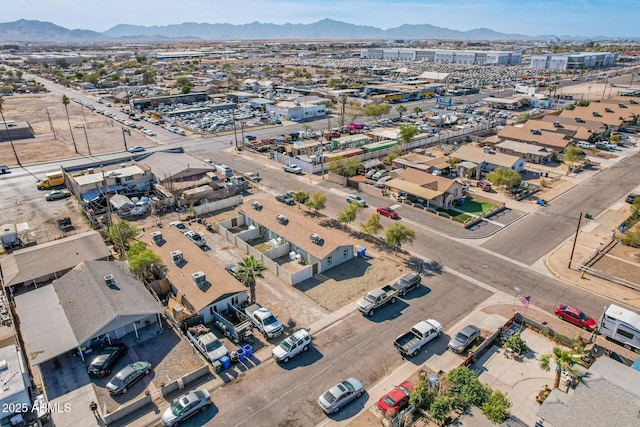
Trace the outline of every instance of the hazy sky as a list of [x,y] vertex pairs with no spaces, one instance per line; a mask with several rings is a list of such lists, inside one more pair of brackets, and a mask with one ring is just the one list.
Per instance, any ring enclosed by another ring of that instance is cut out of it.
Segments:
[[368,25],[386,29],[406,24],[427,24],[459,30],[467,30],[483,27],[502,32],[535,35],[547,34],[589,36],[639,37],[637,22],[640,15],[640,2],[636,0],[261,0],[186,0],[174,1],[150,0],[2,0],[0,21],[7,22],[23,19],[46,21],[71,29],[86,29],[102,32],[118,24],[153,25],[165,25],[195,22],[242,24],[258,21],[264,23],[311,23],[326,18],[362,25]]

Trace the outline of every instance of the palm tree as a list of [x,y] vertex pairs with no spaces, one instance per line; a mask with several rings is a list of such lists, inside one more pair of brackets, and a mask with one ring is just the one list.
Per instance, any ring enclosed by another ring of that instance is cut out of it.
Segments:
[[421,107],[417,106],[413,108],[413,112],[416,114],[421,113],[423,111]]
[[73,142],[75,152],[78,153],[78,152],[75,140],[73,135],[68,112],[68,106],[70,102],[69,98],[65,95],[63,93],[62,100],[62,104],[64,105],[67,118],[70,131],[72,140]]
[[552,352],[544,354],[541,358],[540,367],[544,370],[548,372],[551,370],[551,359],[553,358],[555,362],[555,371],[554,388],[558,388],[560,383],[561,374],[564,369],[576,377],[580,374],[571,367],[580,360],[580,355],[571,352],[556,346],[552,350]]
[[407,111],[407,108],[406,107],[402,105],[398,105],[395,109],[399,114],[400,120],[402,119],[402,115]]
[[241,283],[248,287],[250,292],[249,300],[249,304],[254,304],[256,301],[256,279],[263,278],[263,273],[266,269],[266,267],[262,261],[250,255],[246,257],[240,262],[238,264],[237,276]]
[[10,144],[15,156],[18,166],[21,166],[15,147],[12,140],[9,136],[8,124],[7,123],[3,113],[4,98],[0,95],[0,115],[2,118],[5,128],[6,134],[7,132],[7,137],[9,140]]

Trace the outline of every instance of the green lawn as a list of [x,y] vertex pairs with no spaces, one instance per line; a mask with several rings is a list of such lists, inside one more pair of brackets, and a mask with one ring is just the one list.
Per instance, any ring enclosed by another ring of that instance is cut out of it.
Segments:
[[462,206],[456,206],[457,209],[477,215],[481,215],[483,213],[491,210],[497,206],[488,202],[484,202],[474,199],[466,199]]
[[462,223],[472,218],[471,216],[456,211],[445,209],[438,208],[437,211],[446,213],[451,216],[451,219],[457,222]]

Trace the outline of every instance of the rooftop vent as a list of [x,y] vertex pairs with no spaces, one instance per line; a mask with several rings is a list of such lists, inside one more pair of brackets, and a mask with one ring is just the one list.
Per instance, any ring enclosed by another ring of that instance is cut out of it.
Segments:
[[115,280],[113,275],[108,275],[103,277],[106,285],[110,287],[114,285],[115,285]]
[[318,245],[322,245],[324,241],[323,242],[323,238],[319,235],[315,233],[311,233],[309,236],[310,240],[314,243]]
[[184,261],[183,255],[181,251],[177,250],[175,251],[170,252],[170,255],[171,259],[175,265],[180,266]]
[[154,231],[156,232],[152,232],[151,235],[152,240],[155,244],[160,245],[163,240],[162,232],[158,231]]
[[4,371],[8,369],[8,364],[7,360],[1,360],[0,363],[0,371]]
[[284,215],[278,214],[277,213],[276,218],[277,222],[284,225],[287,225],[289,221],[288,220]]

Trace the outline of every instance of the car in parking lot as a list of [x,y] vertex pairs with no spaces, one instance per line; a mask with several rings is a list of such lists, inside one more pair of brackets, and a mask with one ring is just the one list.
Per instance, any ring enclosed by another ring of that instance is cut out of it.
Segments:
[[164,427],[169,427],[176,426],[200,411],[206,411],[212,404],[208,390],[202,389],[187,394],[179,398],[171,404],[171,406],[164,411],[161,417],[161,422]]
[[52,201],[66,198],[71,196],[71,193],[67,190],[55,190],[50,192],[45,195],[45,200],[48,201]]
[[596,327],[596,323],[594,319],[587,316],[584,312],[574,307],[562,304],[561,304],[556,307],[554,312],[558,317],[560,319],[566,321],[575,325],[587,331],[592,332]]
[[409,403],[409,396],[414,384],[408,381],[405,381],[396,386],[389,392],[380,398],[377,403],[378,408],[384,415],[389,411],[393,411],[398,412],[405,408]]
[[293,206],[297,203],[286,194],[279,194],[275,196],[275,198],[276,200],[287,205]]
[[317,402],[320,408],[327,414],[336,413],[344,406],[350,402],[363,394],[364,390],[362,383],[358,380],[354,378],[349,378],[341,382],[340,382],[328,390],[319,397]]
[[396,211],[387,206],[383,206],[376,209],[376,212],[383,216],[386,216],[392,219],[397,219],[398,215]]
[[452,338],[448,344],[449,349],[457,353],[461,353],[467,350],[467,349],[480,335],[480,329],[473,325],[469,325],[465,327]]
[[122,357],[127,354],[128,349],[123,343],[113,343],[106,347],[93,358],[88,368],[88,374],[96,376],[104,376],[109,375],[114,364]]
[[151,372],[152,366],[149,362],[140,361],[128,365],[117,373],[109,382],[106,386],[110,393],[115,395],[119,394],[123,394],[127,392],[128,388],[144,376],[149,374]]
[[129,150],[130,153],[134,153],[141,152],[145,151],[145,147],[141,146],[135,146],[130,149]]
[[302,170],[300,166],[289,164],[291,165],[287,165],[283,166],[283,170],[286,172],[296,174],[302,174]]
[[346,196],[346,201],[349,203],[357,203],[364,207],[368,206],[365,200],[360,197],[359,195],[355,194],[350,194]]

